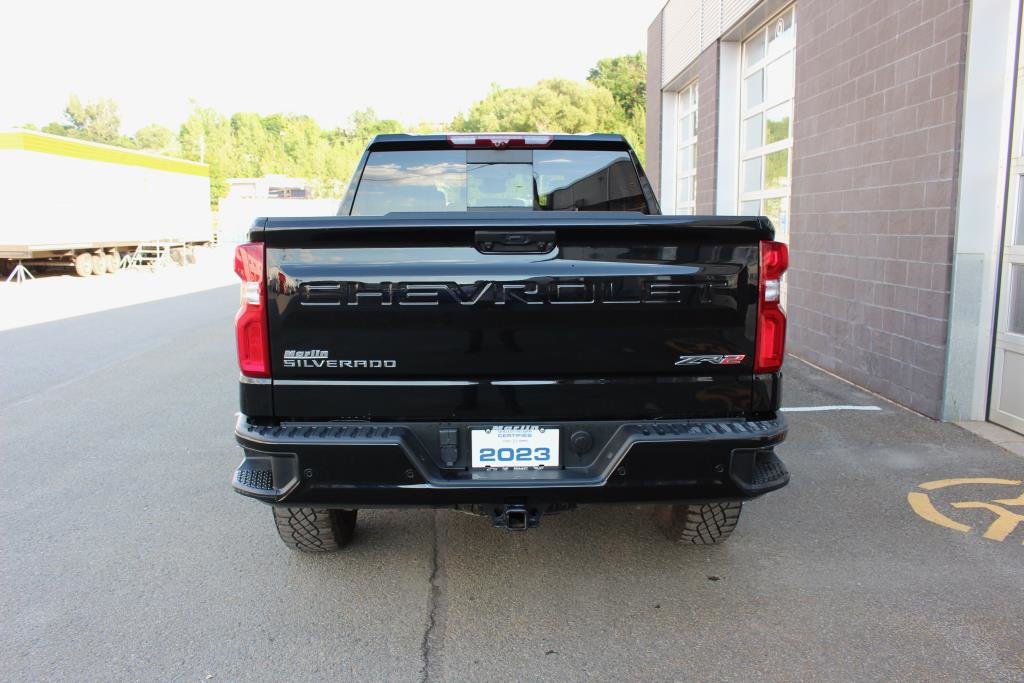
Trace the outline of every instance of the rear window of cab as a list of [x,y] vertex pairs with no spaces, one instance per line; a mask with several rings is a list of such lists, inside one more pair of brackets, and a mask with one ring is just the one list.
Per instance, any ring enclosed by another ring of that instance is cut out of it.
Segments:
[[351,214],[364,216],[383,215],[396,212],[459,212],[483,210],[585,211],[632,211],[649,213],[636,168],[628,152],[601,150],[451,150],[374,151],[369,154],[355,193]]

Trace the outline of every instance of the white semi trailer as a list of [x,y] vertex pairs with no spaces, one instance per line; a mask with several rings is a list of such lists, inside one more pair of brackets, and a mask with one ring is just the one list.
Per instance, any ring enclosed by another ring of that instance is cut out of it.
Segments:
[[0,266],[8,273],[20,264],[27,268],[68,267],[80,276],[115,271],[123,257],[141,246],[164,245],[176,261],[185,262],[195,245],[210,243],[212,235],[208,165],[32,131],[0,131],[0,204],[4,217],[0,225]]

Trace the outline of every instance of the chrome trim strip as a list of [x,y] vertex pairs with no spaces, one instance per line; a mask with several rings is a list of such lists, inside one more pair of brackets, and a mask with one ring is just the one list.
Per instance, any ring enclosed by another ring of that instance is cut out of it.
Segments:
[[497,386],[519,386],[542,385],[554,385],[559,383],[558,380],[500,380],[498,381],[491,381],[490,384]]
[[410,387],[455,386],[475,386],[480,383],[475,381],[435,380],[425,380],[419,381],[409,380],[291,380],[278,380],[274,381],[275,386],[368,386],[389,387],[393,386]]
[[280,386],[400,386],[408,387],[455,386],[545,386],[562,384],[577,385],[587,385],[621,383],[634,383],[638,380],[659,383],[683,383],[699,381],[712,381],[709,376],[662,376],[652,379],[631,377],[618,379],[614,381],[606,378],[569,378],[561,380],[487,380],[480,381],[458,380],[318,380],[284,379],[274,380],[263,378],[240,377],[241,382],[251,384],[262,384]]

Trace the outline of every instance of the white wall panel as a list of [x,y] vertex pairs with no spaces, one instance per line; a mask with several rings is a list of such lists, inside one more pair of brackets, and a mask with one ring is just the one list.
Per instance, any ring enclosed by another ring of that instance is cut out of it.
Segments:
[[660,194],[658,198],[663,214],[675,214],[676,158],[675,150],[677,145],[676,136],[678,131],[677,120],[677,97],[675,92],[662,92],[662,145]]
[[722,18],[722,4],[721,0],[704,0],[701,4],[701,27],[700,50],[702,51],[706,48],[714,43],[721,35],[723,31]]
[[756,5],[758,0],[721,0],[721,31],[723,32],[728,29]]
[[663,25],[662,86],[674,78],[699,55],[701,47],[701,0],[670,0],[664,10]]
[[666,85],[680,74],[705,49],[716,42],[732,25],[751,10],[760,0],[669,0],[663,12],[662,71],[662,86]]
[[738,213],[739,179],[741,85],[740,78],[742,48],[738,42],[726,42],[720,43],[719,62],[718,143],[716,177],[716,214],[731,215]]

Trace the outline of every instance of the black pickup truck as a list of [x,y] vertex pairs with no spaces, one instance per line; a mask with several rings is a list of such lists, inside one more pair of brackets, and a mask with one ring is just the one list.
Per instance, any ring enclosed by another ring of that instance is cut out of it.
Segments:
[[651,503],[670,538],[700,545],[724,540],[736,525],[743,501],[786,485],[790,476],[773,450],[787,435],[779,409],[786,320],[778,300],[789,253],[764,217],[663,216],[633,150],[619,135],[478,134],[474,135],[380,135],[369,144],[337,217],[258,219],[236,252],[235,268],[243,283],[241,306],[236,319],[241,411],[234,432],[245,456],[232,478],[237,492],[272,504],[278,534],[289,547],[308,551],[335,550],[351,541],[358,508],[421,506],[453,508],[488,516],[495,526],[522,530],[537,525],[541,516],[590,503]]

